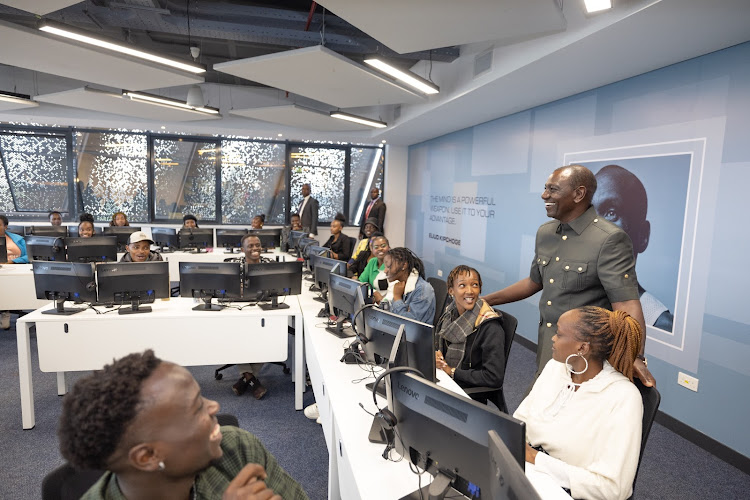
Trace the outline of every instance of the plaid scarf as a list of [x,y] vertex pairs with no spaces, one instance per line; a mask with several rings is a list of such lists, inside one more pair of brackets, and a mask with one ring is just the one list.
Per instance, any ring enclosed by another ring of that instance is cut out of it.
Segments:
[[438,334],[440,338],[444,340],[447,346],[445,354],[445,360],[448,365],[453,368],[460,367],[465,353],[466,339],[485,320],[499,316],[488,304],[481,299],[478,299],[473,309],[465,311],[463,314],[459,315],[454,300],[447,306],[439,322],[439,329]]

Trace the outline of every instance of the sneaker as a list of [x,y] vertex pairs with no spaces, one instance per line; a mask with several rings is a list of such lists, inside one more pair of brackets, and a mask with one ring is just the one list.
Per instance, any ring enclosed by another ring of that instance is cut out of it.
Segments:
[[232,387],[233,392],[236,396],[240,396],[244,394],[250,384],[243,375]]
[[10,311],[2,311],[2,313],[0,313],[0,327],[4,330],[9,330],[10,328],[10,323],[11,315]]
[[317,403],[305,407],[304,414],[308,419],[316,420],[319,424],[320,414]]
[[252,388],[253,392],[253,395],[257,401],[264,397],[267,392],[267,390],[254,375],[250,378],[249,384]]

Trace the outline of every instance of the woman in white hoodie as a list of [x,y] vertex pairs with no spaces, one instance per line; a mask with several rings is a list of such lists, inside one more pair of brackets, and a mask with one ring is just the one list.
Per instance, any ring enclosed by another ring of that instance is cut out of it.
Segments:
[[633,363],[639,351],[643,334],[637,321],[622,311],[612,311],[591,306],[565,312],[558,320],[556,334],[553,338],[553,359],[548,362],[529,394],[513,415],[527,424],[526,461],[535,464],[536,471],[548,474],[577,499],[627,499],[631,494],[640,450],[643,407],[640,393],[632,382]]

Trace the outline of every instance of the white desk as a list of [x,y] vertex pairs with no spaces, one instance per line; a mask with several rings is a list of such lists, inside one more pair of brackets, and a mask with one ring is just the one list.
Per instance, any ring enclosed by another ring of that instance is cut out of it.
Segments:
[[50,304],[50,301],[37,299],[36,296],[33,273],[31,264],[3,264],[0,268],[0,310],[32,310]]
[[[386,445],[370,443],[368,437],[372,418],[360,406],[360,402],[371,414],[376,412],[371,393],[365,389],[365,381],[354,385],[353,380],[364,377],[368,374],[356,365],[343,364],[339,361],[343,353],[342,346],[350,340],[337,338],[325,331],[323,324],[326,319],[314,317],[322,304],[312,300],[313,293],[303,290],[300,300],[305,322],[305,354],[308,368],[320,414],[327,447],[329,451],[329,469],[328,498],[333,500],[378,499],[397,499],[417,489],[419,480],[411,471],[406,460],[396,463],[384,460],[381,456]],[[527,475],[543,498],[571,500],[569,496],[547,476],[536,472],[531,464],[527,464]],[[439,370],[438,377],[440,387],[465,395],[464,391],[448,376]],[[422,486],[432,481],[428,473],[422,476]],[[381,408],[386,405],[385,399],[378,397],[378,403]]]
[[[292,318],[295,325],[302,325],[301,310],[296,296],[286,297],[289,308],[275,311],[264,311],[254,305],[241,310],[228,308],[217,312],[192,311],[195,301],[189,298],[175,298],[154,302],[151,313],[120,315],[116,312],[101,314],[88,310],[69,316],[46,315],[40,312],[54,307],[50,304],[21,318],[16,322],[23,429],[33,428],[35,423],[29,335],[32,324],[36,326],[40,370],[44,372],[58,372],[58,395],[66,392],[64,371],[98,370],[115,358],[150,348],[161,358],[185,366],[286,361],[288,356],[288,327]],[[295,409],[302,409],[302,397],[305,388],[303,362],[303,328],[296,328],[293,376],[295,384]],[[98,307],[102,311],[112,310]]]

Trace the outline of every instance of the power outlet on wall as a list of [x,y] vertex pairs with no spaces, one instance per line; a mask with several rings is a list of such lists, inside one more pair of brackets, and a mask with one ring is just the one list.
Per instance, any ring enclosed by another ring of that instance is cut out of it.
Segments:
[[437,276],[442,278],[443,274],[442,270],[438,269],[437,272]]
[[686,388],[695,392],[698,392],[698,387],[699,379],[686,374],[682,372],[678,372],[678,384]]

